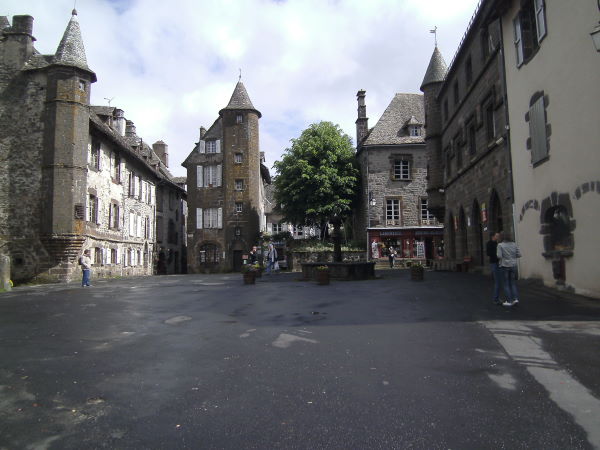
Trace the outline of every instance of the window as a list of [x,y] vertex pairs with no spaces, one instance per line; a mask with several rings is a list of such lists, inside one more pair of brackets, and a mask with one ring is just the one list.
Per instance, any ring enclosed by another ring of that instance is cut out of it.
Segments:
[[151,232],[150,219],[151,218],[147,217],[145,219],[145,226],[144,228],[145,232],[145,236],[144,234],[145,239],[151,239]]
[[110,263],[113,264],[118,264],[118,250],[116,249],[111,249],[111,258]]
[[99,223],[100,214],[99,213],[99,199],[94,194],[90,194],[88,200],[88,221],[92,223]]
[[222,184],[222,165],[217,165],[197,166],[197,187],[220,187]]
[[432,224],[435,220],[433,215],[428,211],[428,202],[427,198],[421,198],[420,201],[421,223],[424,224]]
[[111,171],[112,173],[112,177],[115,182],[119,183],[121,180],[121,160],[119,155],[115,153],[114,153],[112,159],[111,157],[112,165]]
[[522,8],[513,20],[514,38],[514,42],[516,54],[516,65],[519,67],[533,57],[546,33],[545,10],[544,0],[527,0],[522,3]]
[[486,61],[491,51],[491,41],[489,33],[488,28],[484,28],[484,29],[481,34],[481,51],[482,61]]
[[280,233],[283,231],[283,228],[281,223],[273,223],[271,224],[272,232],[273,234]]
[[469,154],[471,156],[476,154],[476,132],[474,120],[470,120],[467,125],[467,138],[468,142]]
[[102,260],[102,249],[98,247],[97,247],[95,248],[94,249],[94,264],[97,265],[101,265],[103,261]]
[[93,137],[92,142],[90,158],[90,167],[96,170],[100,170],[101,166],[101,142]]
[[120,216],[119,205],[116,203],[111,203],[109,213],[109,227],[114,229],[118,229],[119,227],[119,222]]
[[451,175],[451,169],[452,157],[451,152],[449,147],[447,147],[445,152],[446,158],[446,164],[445,166],[446,176],[448,179]]
[[236,179],[235,182],[235,190],[238,191],[243,191],[244,189],[244,180],[242,179]]
[[463,147],[461,144],[460,137],[458,134],[453,140],[454,152],[456,156],[456,159],[457,171],[461,169],[463,160],[462,161],[463,151]]
[[454,105],[455,107],[458,106],[459,102],[459,88],[458,81],[455,81],[453,87]]
[[447,121],[449,117],[448,99],[445,99],[443,105],[443,121]]
[[235,212],[238,213],[242,213],[243,211],[243,203],[241,202],[236,202],[235,205]]
[[386,225],[400,225],[400,199],[386,199]]
[[241,153],[235,153],[234,158],[234,162],[237,164],[241,164],[243,161],[243,154]]
[[396,180],[410,180],[410,161],[405,159],[399,160],[394,160],[394,171],[393,178]]
[[421,126],[419,125],[410,125],[409,128],[409,135],[413,137],[421,136]]
[[130,211],[129,216],[129,235],[131,236],[135,236],[136,228],[136,214],[132,211]]
[[490,102],[486,104],[484,111],[485,117],[486,135],[488,142],[492,141],[495,137],[496,133],[495,126],[495,119],[494,106],[492,101],[488,101]]
[[86,84],[84,80],[80,79],[79,80],[78,85],[79,83],[79,89],[83,91],[85,91],[86,87]]
[[241,114],[237,114],[236,117],[236,123],[239,124],[243,123],[243,115]]
[[465,66],[465,74],[466,86],[470,86],[472,82],[473,71],[472,64],[472,60],[470,56],[469,56],[466,61]]
[[206,208],[203,212],[202,228],[206,229],[217,228],[222,228],[222,208]]
[[206,153],[217,153],[217,141],[213,140],[211,141],[206,141]]
[[531,160],[533,165],[544,160],[548,157],[547,127],[544,97],[543,93],[537,93],[532,99],[530,103],[530,108],[526,118],[529,122],[530,139],[528,141],[528,146],[531,150]]
[[293,229],[293,235],[298,237],[302,237],[304,234],[304,228],[301,226],[294,226]]

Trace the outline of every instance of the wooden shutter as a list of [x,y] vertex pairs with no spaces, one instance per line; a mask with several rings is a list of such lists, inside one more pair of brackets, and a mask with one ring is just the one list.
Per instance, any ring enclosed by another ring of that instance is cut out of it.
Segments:
[[203,212],[202,208],[196,208],[196,228],[198,229],[202,229],[203,227]]
[[206,151],[206,144],[204,140],[200,140],[199,145],[199,152],[201,153],[205,153]]
[[523,62],[523,55],[522,36],[520,18],[520,14],[518,14],[513,21],[514,33],[514,40],[516,59],[516,64],[518,68]]
[[544,8],[544,0],[534,0],[535,8],[535,12],[536,28],[538,43],[545,37],[546,33],[546,28]]
[[102,210],[102,203],[100,198],[98,197],[97,196],[95,201],[96,203],[96,219],[95,217],[96,224],[100,225],[101,224]]
[[197,187],[199,187],[199,188],[204,186],[204,179],[203,174],[204,176],[203,166],[199,165],[197,167]]
[[217,209],[217,228],[222,229],[222,216],[223,208],[221,207]]
[[548,154],[547,145],[546,127],[544,103],[544,97],[540,96],[531,107],[529,111],[529,120],[531,143],[531,156],[533,164],[545,158]]
[[220,140],[216,140],[215,143],[215,152],[220,154],[221,150]]
[[220,164],[216,166],[216,186],[218,187],[222,186],[222,165]]

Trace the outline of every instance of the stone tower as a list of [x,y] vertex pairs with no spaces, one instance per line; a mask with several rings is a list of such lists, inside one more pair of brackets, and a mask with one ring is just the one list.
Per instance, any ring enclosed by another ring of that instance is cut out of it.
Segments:
[[443,190],[444,180],[442,146],[441,140],[442,128],[441,108],[437,98],[440,88],[446,76],[447,66],[440,52],[436,46],[434,50],[420,89],[424,94],[425,121],[426,135],[425,139],[429,162],[427,196],[428,194],[428,209],[438,220],[443,221],[445,213],[445,198]]
[[[84,240],[83,233],[87,196],[87,184],[86,180],[89,127],[90,84],[96,81],[96,75],[88,67],[76,11],[74,10],[51,64],[47,69],[46,110],[45,119],[44,152],[42,163],[42,202],[48,208],[44,211],[41,226],[41,240],[59,265],[74,261]],[[52,270],[63,270],[67,276],[68,268],[56,267]]]

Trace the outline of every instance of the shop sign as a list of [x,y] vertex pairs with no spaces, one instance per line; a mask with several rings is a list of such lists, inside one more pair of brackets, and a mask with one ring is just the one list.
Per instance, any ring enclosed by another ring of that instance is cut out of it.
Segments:
[[483,203],[481,205],[481,218],[483,223],[486,223],[487,221],[487,212],[486,205],[487,204]]

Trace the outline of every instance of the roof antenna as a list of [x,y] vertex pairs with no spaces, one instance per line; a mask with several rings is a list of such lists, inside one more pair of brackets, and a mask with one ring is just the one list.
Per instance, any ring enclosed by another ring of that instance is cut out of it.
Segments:
[[431,31],[429,32],[434,34],[435,46],[436,48],[437,46],[437,26],[435,26],[434,29],[430,30]]
[[238,82],[240,82],[242,77],[242,70],[243,69],[239,68],[239,77]]
[[72,12],[72,15],[77,15],[76,4],[77,0],[74,0],[74,4]]
[[109,108],[111,106],[111,102],[114,98],[115,97],[109,98],[105,98],[107,97],[103,98],[108,101]]

